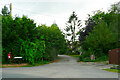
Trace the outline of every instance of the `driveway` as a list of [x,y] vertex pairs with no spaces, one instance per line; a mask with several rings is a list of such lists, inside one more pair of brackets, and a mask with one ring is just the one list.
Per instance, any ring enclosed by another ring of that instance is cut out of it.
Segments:
[[80,63],[76,61],[77,59],[78,58],[68,56],[66,55],[59,55],[59,61],[57,62],[44,65],[33,67],[26,67],[10,68],[3,68],[2,71],[2,77],[5,78],[118,78],[118,74],[117,73],[109,72],[105,71],[100,69],[100,67],[94,65],[88,64],[86,64]]

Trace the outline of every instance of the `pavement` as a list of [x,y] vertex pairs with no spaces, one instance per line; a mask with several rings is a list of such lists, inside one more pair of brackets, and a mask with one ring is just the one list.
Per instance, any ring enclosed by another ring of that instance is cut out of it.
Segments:
[[58,56],[59,60],[58,62],[57,62],[44,65],[32,67],[25,67],[9,68],[2,68],[2,77],[5,78],[118,78],[118,73],[109,72],[101,69],[102,68],[107,68],[113,65],[108,65],[97,63],[83,63],[77,62],[77,58],[65,55],[60,55]]

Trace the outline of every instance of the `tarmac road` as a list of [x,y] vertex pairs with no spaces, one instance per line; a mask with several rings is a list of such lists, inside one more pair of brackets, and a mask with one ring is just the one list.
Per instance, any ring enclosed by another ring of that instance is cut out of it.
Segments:
[[59,55],[59,59],[61,59],[57,62],[48,64],[34,67],[25,67],[9,68],[3,68],[2,71],[2,77],[5,78],[118,78],[118,74],[116,73],[106,71],[102,70],[98,67],[92,65],[86,64],[82,64],[78,62],[76,62],[77,58],[72,57],[65,55]]

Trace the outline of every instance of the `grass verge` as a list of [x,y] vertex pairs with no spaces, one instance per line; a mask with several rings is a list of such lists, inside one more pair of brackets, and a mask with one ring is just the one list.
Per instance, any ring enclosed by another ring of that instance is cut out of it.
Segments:
[[69,56],[76,57],[80,57],[80,55],[67,55]]
[[31,67],[43,65],[52,63],[60,61],[59,60],[59,58],[53,61],[42,61],[38,63],[36,63],[33,65],[27,63],[17,64],[13,63],[9,64],[4,64],[0,65],[0,68],[10,68],[14,67],[12,68],[19,67]]
[[17,64],[4,64],[0,67],[5,68],[20,67],[31,67],[43,65],[48,64],[54,62],[52,61],[43,61],[39,63],[36,63],[33,65],[27,63]]
[[2,64],[2,66],[0,66],[0,68],[9,68],[22,67],[31,67],[43,65],[52,63],[57,62],[60,60],[58,59],[57,59],[53,61],[42,61],[38,63],[36,63],[33,65],[27,63],[17,64]]
[[120,73],[120,70],[114,69],[102,69],[110,72]]

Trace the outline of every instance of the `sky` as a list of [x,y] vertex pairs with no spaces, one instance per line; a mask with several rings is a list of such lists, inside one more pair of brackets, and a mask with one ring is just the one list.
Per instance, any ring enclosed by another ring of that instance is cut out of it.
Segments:
[[70,15],[71,15],[73,11],[75,11],[78,17],[82,22],[83,28],[85,25],[85,20],[87,20],[88,14],[93,14],[93,11],[99,10],[106,11],[110,8],[110,4],[111,5],[119,1],[120,0],[0,0],[0,11],[4,6],[5,5],[9,7],[9,4],[12,3],[12,15],[13,17],[17,16],[22,17],[22,15],[25,15],[34,20],[37,24],[37,25],[46,24],[48,26],[49,26],[54,23],[56,23],[62,31],[64,30],[66,25],[65,24],[68,20]]

